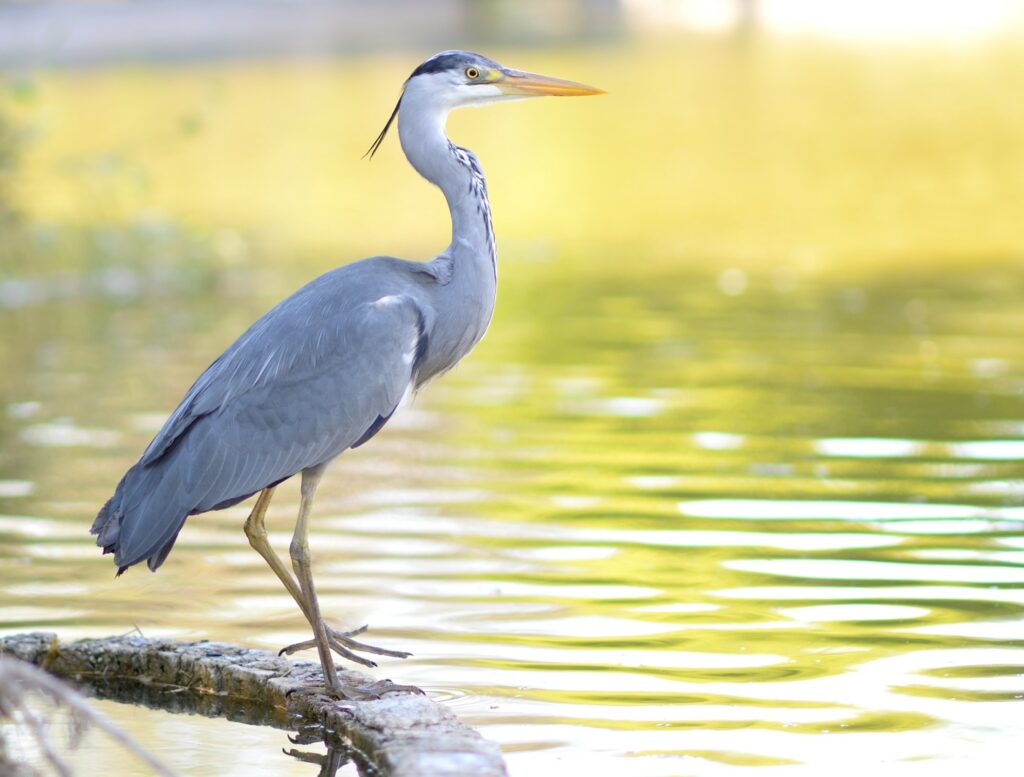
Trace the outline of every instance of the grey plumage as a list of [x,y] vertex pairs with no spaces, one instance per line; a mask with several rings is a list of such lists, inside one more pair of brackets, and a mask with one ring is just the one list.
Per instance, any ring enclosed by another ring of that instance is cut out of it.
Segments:
[[[404,393],[448,367],[482,335],[487,321],[475,320],[452,321],[446,305],[464,284],[452,284],[448,256],[426,264],[379,257],[332,270],[306,286],[261,317],[198,378],[134,467],[130,469],[92,527],[99,545],[114,553],[120,571],[145,559],[154,570],[163,562],[188,515],[228,507],[307,468],[326,463],[350,447],[366,442],[393,414]],[[470,328],[453,351],[430,358],[430,326],[438,319],[438,308],[446,321],[439,331]]]
[[[443,52],[419,66],[406,83],[396,110],[401,147],[415,169],[444,192],[452,216],[452,243],[430,263],[375,256],[325,273],[267,312],[200,375],[135,465],[130,468],[94,521],[92,531],[104,552],[113,553],[119,573],[145,559],[153,571],[164,562],[188,516],[231,506],[298,473],[312,474],[345,450],[366,443],[391,418],[403,396],[454,365],[481,339],[491,318],[495,299],[496,255],[490,208],[482,169],[473,153],[448,141],[443,120],[453,107],[542,94],[594,94],[598,89],[505,69],[488,58],[466,52]],[[395,117],[394,113],[370,151],[376,151]],[[300,606],[314,601],[312,596],[296,596]]]

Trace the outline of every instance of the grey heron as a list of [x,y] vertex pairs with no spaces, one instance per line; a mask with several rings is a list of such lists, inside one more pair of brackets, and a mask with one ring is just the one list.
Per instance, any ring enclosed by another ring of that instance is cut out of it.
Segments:
[[[286,587],[310,625],[314,639],[284,648],[283,653],[317,647],[327,688],[342,694],[331,652],[370,667],[374,662],[358,653],[405,657],[409,654],[375,647],[354,639],[363,630],[337,632],[323,620],[312,576],[308,532],[314,496],[326,465],[345,450],[363,445],[384,426],[406,394],[454,366],[482,338],[491,318],[496,292],[496,251],[485,178],[475,154],[449,141],[445,128],[447,114],[455,108],[535,96],[584,96],[602,92],[585,85],[506,68],[480,54],[447,50],[423,62],[407,79],[395,109],[367,153],[373,157],[396,118],[401,147],[415,171],[442,190],[451,212],[452,244],[429,262],[377,256],[339,267],[310,282],[263,315],[201,374],[137,461],[124,475],[110,500],[100,509],[91,530],[104,553],[113,553],[119,574],[145,560],[153,572],[164,562],[189,516],[232,506],[258,493],[258,499],[243,527],[250,543]],[[277,485],[301,472],[300,504],[290,549],[294,577],[269,543],[263,519]]]

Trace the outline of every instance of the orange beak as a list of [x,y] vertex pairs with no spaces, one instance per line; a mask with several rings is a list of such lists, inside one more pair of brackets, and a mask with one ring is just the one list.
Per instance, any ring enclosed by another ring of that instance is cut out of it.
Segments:
[[579,83],[516,70],[503,70],[504,77],[493,84],[504,94],[511,96],[533,97],[540,96],[585,96],[603,94],[604,90],[599,89]]

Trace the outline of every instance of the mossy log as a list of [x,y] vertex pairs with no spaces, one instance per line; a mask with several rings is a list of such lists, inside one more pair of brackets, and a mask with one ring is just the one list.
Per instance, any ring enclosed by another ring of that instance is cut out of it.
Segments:
[[[384,777],[508,777],[499,748],[459,721],[451,711],[424,695],[401,691],[384,692],[377,700],[340,701],[324,694],[320,666],[307,662],[293,662],[266,651],[207,641],[193,643],[128,636],[60,643],[54,634],[35,633],[0,637],[0,652],[31,662],[97,696],[169,710],[221,716],[234,720],[292,730],[316,728],[330,745],[332,741],[350,751],[363,770]],[[344,686],[356,689],[372,685],[376,680],[360,672],[342,669],[338,677]]]

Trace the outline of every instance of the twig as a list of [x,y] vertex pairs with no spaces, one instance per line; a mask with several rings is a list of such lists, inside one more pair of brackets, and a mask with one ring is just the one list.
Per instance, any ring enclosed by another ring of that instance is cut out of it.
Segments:
[[[2,698],[0,712],[11,718],[18,714],[24,720],[46,759],[61,777],[73,777],[70,770],[53,748],[44,724],[26,703],[28,695],[34,692],[48,698],[53,704],[71,709],[75,720],[94,725],[142,760],[155,772],[163,777],[176,777],[175,773],[161,763],[99,712],[95,710],[76,692],[51,676],[24,662],[0,656],[0,675],[4,681],[0,686]],[[54,661],[51,648],[46,655],[50,661]]]

